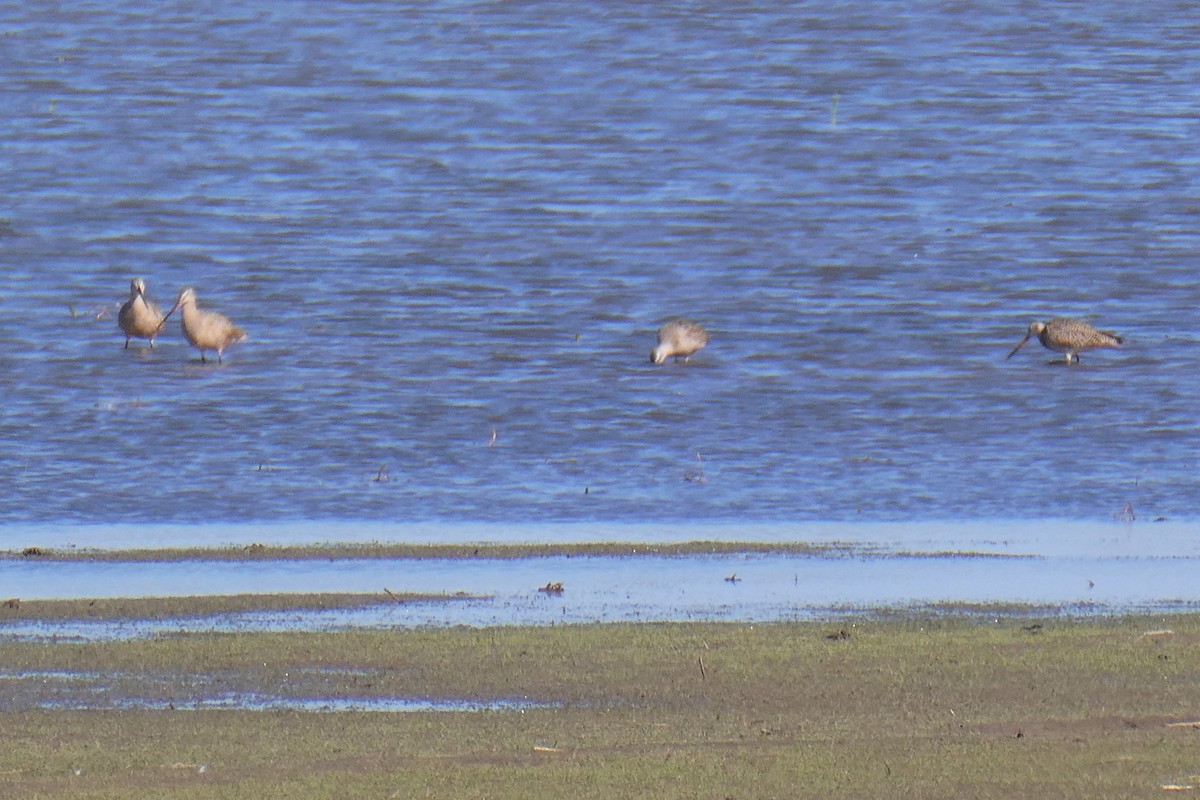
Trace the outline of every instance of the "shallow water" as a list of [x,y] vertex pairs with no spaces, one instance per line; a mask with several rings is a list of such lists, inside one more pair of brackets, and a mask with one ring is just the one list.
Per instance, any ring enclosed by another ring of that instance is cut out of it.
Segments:
[[[867,606],[998,601],[1108,610],[1172,608],[1196,603],[1200,364],[1196,282],[1200,46],[1183,3],[993,4],[966,2],[787,4],[526,4],[244,3],[235,8],[113,3],[0,7],[0,151],[6,198],[0,214],[0,549],[236,546],[340,541],[515,542],[746,540],[853,543],[862,557],[749,556],[495,561],[107,564],[0,561],[0,594],[19,598],[267,591],[467,591],[487,598],[340,614],[256,615],[227,619],[4,627],[7,636],[149,635],[176,630],[533,623],[663,619],[787,619]],[[250,332],[218,365],[200,363],[172,320],[155,348],[122,348],[114,313],[135,274],[165,306],[184,285]],[[1127,337],[1123,351],[1092,353],[1068,369],[1035,344],[1004,360],[1031,320],[1082,315]],[[687,364],[649,365],[655,327],[671,315],[689,315],[709,327],[713,342]],[[535,592],[549,580],[565,582],[562,598]]]
[[[0,133],[7,201],[0,214],[0,545],[12,542],[8,523],[326,520],[533,522],[916,520],[1059,517],[1104,521],[1131,503],[1142,518],[1196,516],[1200,344],[1196,331],[1197,98],[1200,44],[1180,3],[997,4],[917,2],[880,14],[879,4],[572,4],[243,3],[233,10],[174,2],[4,6]],[[200,365],[172,322],[156,348],[123,348],[112,315],[135,274],[164,305],[185,285],[250,331],[221,365]],[[1080,367],[1053,367],[1037,344],[1004,361],[1032,318],[1085,314],[1128,337],[1126,350],[1085,355]],[[689,364],[647,364],[656,324],[679,313],[708,325],[713,342]]]
[[[217,674],[201,674],[46,671],[0,672],[0,687],[4,687],[4,696],[0,698],[0,710],[10,712],[34,709],[77,710],[227,710],[333,712],[520,712],[531,709],[554,707],[559,704],[520,697],[486,699],[481,698],[357,696],[343,688],[334,693],[318,696],[312,693],[313,686],[301,682],[291,687],[287,673],[272,691],[230,690],[226,687],[228,676]],[[323,677],[334,679],[355,676],[351,671],[329,670]]]
[[[481,542],[595,541],[600,530],[610,531],[610,539],[634,542],[691,540],[805,542],[839,548],[811,555],[787,553],[729,553],[676,556],[554,556],[502,560],[490,558],[361,559],[228,562],[57,562],[26,558],[0,559],[0,584],[7,594],[25,599],[68,597],[91,598],[206,594],[348,592],[458,595],[453,600],[381,605],[355,610],[244,613],[192,619],[26,622],[15,614],[0,623],[0,638],[122,638],[208,630],[272,630],[571,623],[678,620],[772,621],[800,618],[834,618],[855,610],[994,603],[1026,605],[1094,613],[1178,610],[1200,606],[1200,538],[1194,525],[1179,523],[1059,523],[817,524],[790,526],[604,526],[548,525],[532,529],[487,527],[447,535],[436,526],[367,527],[359,533],[377,541],[422,541],[421,531],[435,541]],[[250,535],[275,544],[308,543],[314,530],[213,525],[201,539],[239,545]],[[93,547],[107,528],[77,528],[72,539],[52,542],[55,547]],[[537,591],[548,583],[563,583],[562,595]]]

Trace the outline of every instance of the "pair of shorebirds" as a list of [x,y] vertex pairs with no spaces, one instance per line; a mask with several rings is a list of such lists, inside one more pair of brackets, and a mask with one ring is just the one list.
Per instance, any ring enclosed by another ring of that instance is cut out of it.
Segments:
[[[1037,336],[1042,345],[1048,349],[1065,354],[1066,363],[1079,362],[1079,353],[1099,348],[1119,348],[1123,342],[1122,337],[1110,331],[1100,330],[1081,320],[1070,318],[1053,318],[1046,322],[1036,321],[1031,323],[1025,336],[1006,357],[1011,358],[1030,338]],[[708,335],[704,328],[696,323],[685,319],[676,319],[666,323],[658,330],[658,342],[651,354],[651,360],[658,365],[672,357],[687,359],[708,343]]]
[[206,361],[205,351],[215,351],[221,364],[224,349],[231,345],[245,340],[246,333],[222,314],[198,308],[194,289],[186,288],[181,291],[175,304],[165,315],[157,305],[147,299],[145,282],[140,278],[134,278],[131,283],[130,298],[122,305],[118,315],[118,325],[125,335],[126,350],[132,337],[146,338],[153,349],[155,339],[161,331],[169,317],[177,310],[181,310],[181,327],[187,341],[200,350],[202,363]]

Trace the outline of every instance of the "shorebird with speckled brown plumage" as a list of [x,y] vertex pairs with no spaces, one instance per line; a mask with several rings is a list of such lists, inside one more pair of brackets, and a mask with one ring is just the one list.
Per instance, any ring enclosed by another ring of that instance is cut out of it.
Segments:
[[186,339],[201,351],[201,362],[206,362],[205,350],[215,351],[218,356],[218,362],[222,363],[223,350],[230,345],[243,341],[247,338],[245,331],[235,325],[226,317],[218,312],[202,310],[197,307],[195,291],[191,288],[185,288],[180,294],[175,306],[164,317],[163,324],[176,309],[181,309],[181,327]]
[[1039,321],[1031,323],[1025,336],[1006,358],[1011,358],[1031,337],[1037,336],[1042,345],[1048,349],[1065,354],[1066,363],[1078,362],[1080,352],[1102,348],[1119,348],[1123,343],[1123,338],[1112,332],[1097,329],[1090,324],[1081,320],[1069,318],[1053,318],[1044,323]]
[[119,327],[125,335],[124,349],[128,349],[130,339],[135,336],[149,340],[150,347],[154,348],[154,340],[161,329],[164,317],[160,308],[146,298],[145,282],[140,278],[134,278],[131,282],[130,298],[120,307],[117,318]]

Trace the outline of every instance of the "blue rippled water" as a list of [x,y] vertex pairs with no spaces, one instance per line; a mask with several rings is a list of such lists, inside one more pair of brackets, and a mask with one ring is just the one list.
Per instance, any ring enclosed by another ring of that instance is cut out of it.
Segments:
[[[1083,3],[620,3],[156,3],[9,4],[0,9],[0,444],[0,523],[253,521],[278,519],[556,521],[944,519],[1010,517],[1107,518],[1131,505],[1140,518],[1197,514],[1198,281],[1200,32],[1181,3]],[[185,285],[250,332],[221,365],[201,364],[172,321],[155,349],[123,348],[114,313],[134,275],[166,306]],[[1127,336],[1126,349],[1085,355],[1080,366],[1054,366],[1036,344],[1004,360],[1032,319],[1081,315]],[[688,364],[650,365],[655,327],[673,314],[707,325],[713,341]]]

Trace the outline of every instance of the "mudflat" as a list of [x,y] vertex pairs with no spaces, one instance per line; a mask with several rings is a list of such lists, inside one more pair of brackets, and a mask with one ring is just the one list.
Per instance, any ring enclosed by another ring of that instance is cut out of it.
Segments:
[[28,547],[22,550],[0,551],[0,560],[15,560],[63,562],[149,562],[160,563],[206,561],[216,562],[393,559],[496,559],[511,560],[553,556],[676,556],[718,554],[790,554],[829,557],[850,556],[870,552],[871,548],[844,542],[820,543],[794,542],[715,541],[697,540],[684,542],[646,543],[604,542],[521,544],[485,543],[453,544],[353,543],[327,543],[307,545],[265,545],[257,543],[238,547],[217,547],[118,549]]
[[[267,633],[217,632],[104,641],[0,641],[7,746],[0,753],[0,796],[118,798],[254,797],[259,798],[397,797],[582,798],[1120,797],[1143,796],[1200,784],[1195,754],[1200,738],[1200,614],[1089,618],[1035,617],[1013,609],[945,608],[932,613],[859,615],[826,622],[625,624]],[[131,617],[164,611],[149,597],[123,608]],[[405,700],[419,700],[418,711],[389,711]],[[297,608],[320,601],[297,597]]]

